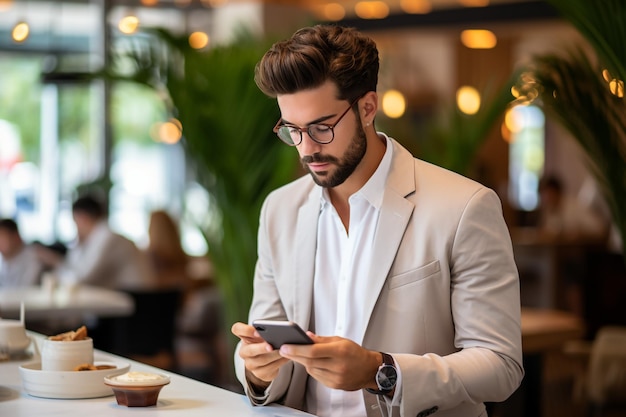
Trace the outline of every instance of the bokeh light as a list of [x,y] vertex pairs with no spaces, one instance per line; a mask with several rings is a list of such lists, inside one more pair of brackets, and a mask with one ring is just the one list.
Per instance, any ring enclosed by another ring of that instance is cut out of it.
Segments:
[[140,22],[137,16],[132,15],[128,15],[119,20],[118,28],[122,33],[127,34],[132,34],[136,32],[139,26]]
[[180,141],[182,137],[182,125],[180,121],[175,118],[171,118],[166,122],[160,123],[156,123],[152,126],[151,131],[151,136],[154,141],[163,143],[168,144],[174,144]]
[[355,6],[354,10],[357,16],[363,19],[381,19],[386,18],[389,14],[389,6],[385,2],[381,1],[359,1]]
[[387,91],[383,94],[382,101],[382,108],[383,112],[387,117],[392,118],[398,118],[402,116],[405,112],[406,108],[406,101],[404,95],[399,91],[391,89]]
[[210,40],[209,36],[205,32],[197,31],[192,33],[191,33],[189,37],[189,43],[192,48],[196,49],[200,49],[204,48],[208,45]]
[[609,87],[612,94],[620,98],[624,98],[624,81],[616,79],[614,79],[609,82]]
[[457,91],[456,97],[457,101],[457,105],[460,111],[466,114],[471,115],[476,114],[480,108],[481,102],[481,98],[479,93],[474,87],[468,86],[461,86]]
[[400,5],[401,9],[406,13],[415,14],[424,14],[429,13],[432,9],[432,5],[430,0],[401,0]]
[[322,19],[330,21],[339,21],[345,17],[346,13],[344,6],[338,3],[326,3],[316,7],[316,12]]
[[29,25],[25,22],[18,22],[14,27],[12,31],[12,39],[16,42],[22,42],[26,40],[28,38],[30,31]]
[[470,29],[466,30],[463,30],[461,34],[461,41],[466,48],[477,49],[491,49],[495,47],[497,43],[497,39],[496,35],[492,32],[488,30],[478,29]]

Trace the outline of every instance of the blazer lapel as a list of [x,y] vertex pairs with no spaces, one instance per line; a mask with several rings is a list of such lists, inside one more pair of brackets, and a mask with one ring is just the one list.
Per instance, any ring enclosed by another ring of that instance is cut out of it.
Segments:
[[[364,309],[365,323],[369,322],[370,318],[379,295],[382,289],[397,252],[406,228],[414,209],[414,204],[405,198],[416,191],[414,168],[414,158],[409,152],[392,140],[394,147],[393,161],[388,176],[374,242],[374,250],[375,258],[370,260],[371,266],[366,285],[372,289],[364,303]],[[362,330],[360,341],[362,342],[366,328]]]
[[294,303],[293,320],[308,328],[310,323],[312,308],[315,262],[317,239],[317,231],[321,200],[321,187],[313,186],[306,204],[300,207],[297,221],[295,241],[295,255],[293,267],[294,297]]
[[[368,322],[380,292],[385,282],[415,205],[405,198],[416,191],[413,156],[405,149],[392,139],[394,150],[392,165],[387,180],[374,245],[375,259],[371,259],[371,266],[366,285],[372,289],[368,298],[364,303],[364,314]],[[294,309],[291,313],[291,319],[306,327],[310,327],[312,307],[318,220],[319,217],[322,191],[321,187],[313,186],[306,203],[299,208],[295,240],[295,254],[293,268],[293,284]]]

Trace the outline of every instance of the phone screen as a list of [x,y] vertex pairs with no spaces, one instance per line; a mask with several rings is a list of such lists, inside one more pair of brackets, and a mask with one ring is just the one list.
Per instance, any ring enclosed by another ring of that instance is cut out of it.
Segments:
[[260,335],[275,349],[277,349],[284,344],[309,344],[313,343],[312,339],[308,336],[304,330],[294,322],[289,321],[257,320],[252,324]]

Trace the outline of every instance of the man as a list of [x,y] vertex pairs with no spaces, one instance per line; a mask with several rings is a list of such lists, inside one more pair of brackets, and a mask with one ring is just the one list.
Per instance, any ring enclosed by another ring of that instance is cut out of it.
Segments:
[[241,339],[235,355],[237,374],[253,404],[262,405],[278,402],[321,416],[429,416],[486,416],[484,402],[503,401],[518,387],[523,375],[521,347],[519,283],[508,232],[496,194],[480,184],[414,158],[404,147],[373,128],[378,105],[376,87],[379,62],[375,42],[352,29],[323,25],[298,30],[289,40],[276,43],[258,63],[255,80],[263,93],[276,98],[282,115],[274,129],[281,140],[296,147],[307,175],[269,194],[261,212],[254,295],[248,319],[291,320],[301,325],[315,342],[310,345],[286,345],[273,350],[249,324],[235,323],[231,331]]
[[21,237],[17,223],[11,219],[1,219],[0,224],[0,288],[19,287],[38,285],[43,266],[38,259],[36,248],[32,245],[25,243]]
[[154,274],[146,257],[132,241],[112,231],[108,225],[105,207],[97,198],[88,195],[80,197],[73,203],[72,211],[77,233],[77,242],[69,250],[64,259],[48,251],[46,263],[53,265],[60,281],[68,284],[77,283],[82,283],[124,290],[152,288],[154,284]]

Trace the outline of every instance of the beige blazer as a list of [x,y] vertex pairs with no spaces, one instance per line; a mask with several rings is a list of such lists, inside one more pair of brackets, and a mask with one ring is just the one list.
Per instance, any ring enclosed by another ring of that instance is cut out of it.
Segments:
[[[369,275],[362,278],[371,291],[363,313],[369,323],[363,334],[363,347],[392,354],[400,369],[402,378],[401,405],[392,411],[394,415],[420,417],[435,413],[442,417],[468,417],[486,415],[483,403],[503,401],[518,387],[523,376],[521,343],[519,281],[508,230],[503,219],[500,200],[494,192],[478,183],[415,158],[393,139],[393,159],[384,194],[375,243],[376,258],[362,260],[371,264]],[[317,224],[322,190],[307,175],[271,193],[261,211],[258,245],[259,256],[254,277],[254,295],[248,319],[289,319],[308,329],[311,319]],[[254,404],[262,405],[277,402],[306,411],[304,396],[307,374],[301,366],[284,365],[263,399],[248,394]],[[378,398],[364,391],[368,416],[385,415],[384,407],[379,407]],[[243,363],[236,351],[235,360],[238,377],[247,390]]]

